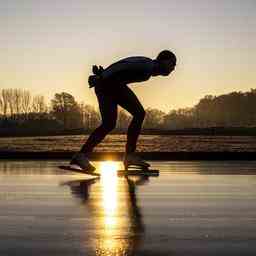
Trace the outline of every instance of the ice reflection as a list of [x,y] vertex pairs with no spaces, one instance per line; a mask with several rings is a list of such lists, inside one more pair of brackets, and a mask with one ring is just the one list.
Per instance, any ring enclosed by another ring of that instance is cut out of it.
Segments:
[[69,184],[73,195],[81,199],[84,205],[87,208],[90,215],[89,217],[94,225],[95,235],[94,233],[93,245],[95,249],[95,255],[99,256],[104,255],[114,256],[125,255],[135,255],[142,242],[144,234],[144,228],[143,219],[136,194],[136,189],[137,185],[144,185],[148,183],[148,178],[142,177],[135,179],[131,179],[127,177],[118,178],[117,173],[118,165],[114,162],[105,162],[100,165],[101,178],[99,179],[84,180],[74,181]]
[[117,191],[117,181],[118,183],[117,176],[118,164],[115,162],[109,161],[105,161],[107,162],[102,162],[100,166],[101,177],[102,199],[102,206],[104,210],[104,221],[107,229],[107,227],[108,227],[112,228],[116,223],[115,224],[116,219],[115,216],[117,209],[118,198]]

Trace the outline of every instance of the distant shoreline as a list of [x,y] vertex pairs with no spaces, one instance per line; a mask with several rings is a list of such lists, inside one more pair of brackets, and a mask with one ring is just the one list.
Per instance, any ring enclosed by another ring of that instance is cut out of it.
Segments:
[[[208,136],[206,135],[213,136],[256,136],[256,127],[209,127],[207,128],[191,128],[171,130],[155,129],[143,129],[141,132],[142,135],[203,135]],[[79,135],[88,135],[94,130],[85,130],[87,129],[82,129],[60,130],[46,130],[14,129],[16,130],[10,129],[0,129],[0,137],[23,137],[52,136],[56,136]],[[115,129],[109,134],[115,135],[126,134],[127,129]]]
[[[232,160],[239,161],[243,160],[250,161],[256,161],[256,152],[138,152],[136,153],[146,160],[150,160],[155,161],[159,160],[164,161],[192,161],[196,160],[223,161]],[[55,159],[70,159],[75,152],[32,152],[10,151],[0,151],[0,159],[13,160],[17,159],[30,160],[39,160],[46,159],[44,160]],[[125,152],[94,152],[90,154],[90,159],[95,161],[106,160],[121,160]]]

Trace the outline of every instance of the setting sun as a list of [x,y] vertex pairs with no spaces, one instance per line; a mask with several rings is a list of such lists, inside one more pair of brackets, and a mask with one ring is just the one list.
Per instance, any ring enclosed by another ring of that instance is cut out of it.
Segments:
[[104,161],[100,163],[100,170],[102,175],[107,174],[107,175],[111,175],[117,172],[119,166],[118,162],[112,161]]

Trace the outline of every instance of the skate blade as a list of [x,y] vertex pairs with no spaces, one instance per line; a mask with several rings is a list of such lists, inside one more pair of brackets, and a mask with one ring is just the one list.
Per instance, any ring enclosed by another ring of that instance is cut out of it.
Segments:
[[70,167],[70,168],[77,171],[83,171],[83,170],[80,166],[73,164],[68,166]]
[[57,166],[61,169],[71,171],[79,172],[85,174],[96,176],[100,176],[100,174],[95,172],[95,169],[89,170],[85,170],[81,168],[77,165],[65,165],[67,166],[61,165],[63,166]]
[[130,168],[127,170],[128,169],[124,170],[118,170],[117,172],[118,176],[130,176],[128,175],[135,176],[153,176],[155,177],[159,176],[159,170],[147,169],[130,169]]
[[72,164],[74,165],[70,165],[70,168],[81,172],[89,173],[93,173],[95,170],[96,169],[92,167],[89,169],[82,169],[80,166],[76,165]]
[[140,170],[149,170],[149,167],[141,165],[127,165],[129,166],[125,166],[125,170],[133,169]]

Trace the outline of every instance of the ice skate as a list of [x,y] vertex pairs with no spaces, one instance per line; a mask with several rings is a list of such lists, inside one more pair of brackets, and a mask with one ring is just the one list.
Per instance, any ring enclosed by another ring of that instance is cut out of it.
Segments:
[[136,176],[141,176],[139,175],[146,176],[159,176],[159,171],[150,169],[149,170],[150,164],[146,162],[141,158],[133,153],[132,154],[128,154],[124,156],[123,160],[124,168],[123,170],[118,170],[118,176],[129,176],[127,175]]
[[132,154],[126,154],[124,157],[123,161],[125,169],[126,170],[130,169],[131,168],[146,170],[150,167],[150,164],[146,162],[140,157],[134,153],[130,153]]
[[76,153],[72,158],[69,165],[65,166],[59,166],[59,168],[67,170],[75,171],[98,176],[100,175],[95,172],[95,170],[96,168],[90,163],[88,159],[84,153],[78,152],[80,153]]

